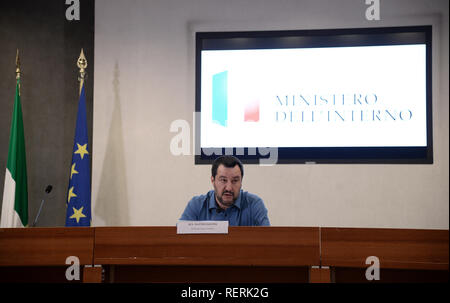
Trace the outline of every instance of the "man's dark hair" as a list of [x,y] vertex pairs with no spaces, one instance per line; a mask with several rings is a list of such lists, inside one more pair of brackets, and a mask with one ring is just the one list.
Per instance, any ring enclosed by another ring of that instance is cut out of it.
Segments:
[[239,166],[241,173],[241,177],[242,179],[244,174],[243,165],[239,159],[233,156],[229,155],[224,155],[226,156],[221,156],[215,159],[212,165],[211,174],[212,172],[212,177],[216,177],[218,167],[222,164],[226,167],[231,168],[235,167],[237,165]]

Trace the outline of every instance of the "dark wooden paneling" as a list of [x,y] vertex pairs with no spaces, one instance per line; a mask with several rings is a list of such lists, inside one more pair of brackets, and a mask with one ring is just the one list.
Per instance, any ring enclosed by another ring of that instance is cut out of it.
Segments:
[[229,234],[190,234],[180,235],[176,234],[176,227],[96,227],[94,258],[94,264],[151,265],[207,265],[216,266],[221,265],[239,266],[307,266],[319,264],[319,228],[289,227],[229,227]]
[[379,258],[381,268],[402,269],[448,270],[449,254],[449,234],[448,230],[425,230],[403,229],[380,229],[358,228],[321,228],[321,244],[322,266],[347,267],[355,267],[366,268],[370,266],[365,263],[367,257],[371,256],[375,256]]
[[314,267],[309,269],[309,282],[314,283],[330,283],[331,281],[331,279],[330,268],[318,268]]
[[[381,262],[380,282],[448,282],[448,230],[417,230],[338,228],[322,228],[319,236],[319,228],[287,227],[231,227],[227,235],[220,234],[176,235],[176,227],[99,227],[95,228],[30,228],[0,229],[0,282],[65,282],[66,257],[77,256],[80,260],[80,265],[99,264],[105,269],[106,282],[128,282],[259,283],[292,283],[320,281],[329,281],[321,275],[329,271],[318,267],[310,268],[320,264],[320,255],[322,266],[330,266],[331,282],[366,282],[365,271],[369,265],[364,263],[368,256],[377,256]],[[88,273],[86,282],[101,282],[102,268],[81,267],[80,274],[83,281],[83,274]],[[319,238],[323,244],[319,248]]]
[[113,265],[106,268],[106,275],[105,282],[126,283],[229,283],[307,283],[309,278],[308,267],[274,267],[226,266],[141,266],[119,265]]
[[78,257],[80,261],[80,265],[88,264],[92,264],[93,258],[94,236],[94,228],[2,228],[0,231],[0,266],[51,266],[62,265],[68,267],[65,263],[67,257],[72,256]]

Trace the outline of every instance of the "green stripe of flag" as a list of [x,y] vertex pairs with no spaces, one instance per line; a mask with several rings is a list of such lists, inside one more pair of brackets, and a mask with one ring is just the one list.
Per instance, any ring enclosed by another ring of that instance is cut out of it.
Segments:
[[[4,220],[9,223],[10,227],[16,227],[13,219],[17,214],[22,224],[18,225],[27,226],[28,224],[28,201],[27,178],[25,143],[23,121],[20,98],[20,79],[17,79],[15,99],[12,121],[10,135],[9,149],[8,154],[7,169],[10,173],[13,182],[9,182],[8,186],[15,186],[15,190],[6,188],[7,187],[6,176],[5,179],[5,183],[3,203],[7,203],[9,202],[4,200],[10,200],[9,203],[13,203],[13,208],[9,208],[5,214],[5,204],[2,208],[2,224],[3,228],[5,224]],[[13,190],[13,197],[7,197],[7,191]]]

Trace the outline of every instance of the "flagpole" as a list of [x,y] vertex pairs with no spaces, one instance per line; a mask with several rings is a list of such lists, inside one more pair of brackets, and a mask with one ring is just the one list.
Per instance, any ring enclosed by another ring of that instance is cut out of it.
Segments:
[[78,79],[80,83],[79,99],[76,123],[71,167],[67,197],[66,220],[66,226],[90,226],[91,222],[91,201],[90,150],[88,147],[88,136],[86,110],[86,100],[84,82],[87,77],[86,69],[87,65],[87,61],[82,48],[81,53],[77,61],[77,65],[79,69],[79,74]]
[[[20,62],[19,53],[19,49],[17,49],[16,58],[16,80],[20,80],[20,73],[21,75],[20,68]],[[19,83],[19,96],[20,94],[20,81]]]
[[80,55],[77,61],[77,65],[80,70],[79,72],[80,74],[78,78],[79,82],[80,80],[80,85],[79,94],[81,94],[82,86],[83,88],[84,81],[87,76],[87,74],[85,70],[87,67],[87,60],[86,60],[82,47]]
[[28,198],[27,181],[25,143],[23,124],[23,119],[20,100],[20,64],[19,51],[17,48],[16,57],[16,84],[14,106],[12,117],[10,135],[7,164],[5,174],[5,181],[3,191],[3,199],[0,222],[0,227],[28,227]]

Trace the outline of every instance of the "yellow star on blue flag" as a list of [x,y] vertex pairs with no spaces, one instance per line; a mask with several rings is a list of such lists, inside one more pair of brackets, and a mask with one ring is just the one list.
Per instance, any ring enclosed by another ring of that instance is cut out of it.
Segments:
[[79,224],[80,219],[86,217],[83,213],[83,209],[84,207],[79,208],[81,209],[75,209],[77,208],[73,207],[73,215],[69,218],[71,219],[75,219]]
[[90,226],[91,220],[91,187],[90,164],[90,154],[88,144],[87,117],[86,112],[85,92],[84,85],[82,85],[79,101],[73,149],[72,155],[72,159],[67,197],[66,226]]

